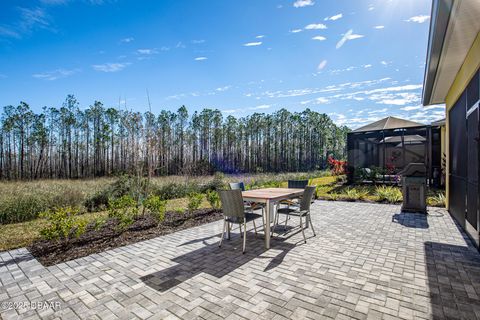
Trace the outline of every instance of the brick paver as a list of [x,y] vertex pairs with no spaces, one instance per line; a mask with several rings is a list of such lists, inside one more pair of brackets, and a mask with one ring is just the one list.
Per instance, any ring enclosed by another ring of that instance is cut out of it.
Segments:
[[[480,256],[446,211],[432,208],[429,216],[418,214],[401,214],[399,206],[360,203],[328,202],[319,201],[312,205],[312,216],[317,234],[315,238],[308,229],[306,245],[297,228],[272,240],[272,249],[264,251],[262,239],[249,231],[246,254],[241,254],[241,240],[235,231],[220,249],[217,245],[222,223],[216,222],[45,268],[34,259],[25,248],[0,253],[0,318],[7,319],[243,319],[428,319],[480,319]],[[21,304],[10,309],[12,303]],[[298,222],[293,217],[290,224]]]

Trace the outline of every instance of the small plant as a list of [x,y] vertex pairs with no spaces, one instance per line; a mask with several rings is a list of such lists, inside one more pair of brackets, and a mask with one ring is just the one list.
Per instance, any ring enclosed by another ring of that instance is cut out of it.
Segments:
[[213,209],[219,209],[220,207],[220,198],[218,192],[211,190],[212,191],[207,191],[206,196],[206,198],[209,203]]
[[384,201],[390,203],[397,203],[402,201],[403,197],[401,191],[397,188],[389,186],[377,186],[375,190],[375,194],[378,198],[378,201],[382,202]]
[[184,208],[175,208],[174,211],[175,212],[178,214],[182,214],[186,211],[185,210]]
[[187,208],[189,212],[191,212],[198,209],[199,208],[201,204],[203,199],[203,194],[193,192],[188,195],[188,201]]
[[47,226],[40,230],[40,233],[43,238],[49,240],[58,239],[67,241],[74,237],[78,237],[85,232],[87,221],[79,217],[78,218],[79,212],[78,208],[68,207],[61,208],[56,208],[52,210],[46,211],[40,214],[40,217],[47,220]]
[[117,199],[110,200],[109,205],[109,209],[108,216],[117,220],[120,228],[124,229],[133,223],[134,219],[138,214],[138,205],[136,201],[129,195],[125,195]]
[[144,200],[143,205],[147,210],[149,214],[153,216],[158,222],[162,222],[163,221],[165,217],[166,205],[167,201],[166,200],[162,200],[159,196],[150,196]]
[[445,207],[446,203],[446,197],[444,193],[443,192],[439,192],[434,196],[432,196],[427,199],[428,205],[439,207]]
[[356,200],[360,199],[360,195],[356,188],[346,188],[343,193],[343,195],[347,198],[345,199],[352,200]]
[[330,195],[329,193],[327,200],[333,201],[337,201],[339,199],[340,195],[336,193],[331,193]]
[[105,225],[107,221],[106,217],[98,217],[89,222],[89,227],[90,227],[94,230],[99,230]]

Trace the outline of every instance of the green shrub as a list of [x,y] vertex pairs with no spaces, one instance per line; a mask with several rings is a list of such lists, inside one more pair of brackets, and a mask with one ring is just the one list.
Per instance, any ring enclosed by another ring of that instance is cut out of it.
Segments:
[[87,223],[86,219],[78,218],[79,211],[77,208],[67,207],[59,208],[52,210],[46,211],[40,214],[40,217],[47,219],[47,225],[40,232],[41,236],[45,239],[49,240],[56,239],[68,240],[74,237],[78,237],[85,232],[85,230]]
[[21,193],[19,194],[3,198],[0,205],[0,223],[2,224],[13,223],[31,220],[37,218],[40,213],[49,209],[49,200],[39,194],[31,193]]
[[188,211],[193,212],[191,211],[197,210],[200,206],[202,202],[203,198],[203,194],[193,192],[188,195],[188,202],[187,207]]
[[394,187],[390,186],[377,186],[375,190],[375,194],[380,202],[385,201],[389,203],[396,203],[401,202],[403,198],[402,193],[399,188]]
[[108,187],[107,191],[110,197],[115,198],[120,198],[127,195],[137,201],[141,199],[145,198],[147,192],[148,186],[148,179],[142,177],[130,175],[122,175],[113,183]]
[[159,196],[150,196],[144,200],[143,205],[148,211],[148,213],[154,217],[155,217],[158,222],[162,222],[163,221],[165,217],[166,205],[167,201],[166,200],[162,200]]
[[225,178],[224,174],[220,172],[216,172],[213,179],[209,182],[201,187],[198,191],[204,193],[205,193],[210,190],[220,190],[225,188],[226,187]]
[[109,209],[108,216],[111,218],[116,219],[121,229],[125,229],[134,222],[134,218],[138,215],[138,204],[130,195],[125,195],[117,199],[111,199],[109,203]]
[[220,207],[220,197],[217,191],[210,190],[212,191],[207,191],[206,196],[206,198],[209,203],[213,209],[219,209]]
[[162,200],[167,200],[186,197],[188,195],[188,191],[189,187],[185,184],[181,183],[170,182],[160,187],[155,190],[155,195],[159,196]]
[[88,212],[92,212],[99,211],[103,210],[107,208],[109,203],[109,195],[108,190],[103,190],[93,194],[84,201],[84,205]]

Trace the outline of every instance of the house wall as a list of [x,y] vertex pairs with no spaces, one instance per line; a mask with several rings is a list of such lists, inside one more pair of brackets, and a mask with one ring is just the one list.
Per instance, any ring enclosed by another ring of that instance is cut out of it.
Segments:
[[447,155],[446,168],[446,190],[447,208],[449,208],[449,176],[448,172],[450,172],[449,145],[450,147],[449,138],[449,128],[450,124],[449,117],[449,111],[463,92],[464,92],[468,84],[480,67],[480,33],[478,33],[474,42],[466,57],[462,66],[456,76],[454,81],[447,94],[446,99],[446,119],[445,142],[445,154]]

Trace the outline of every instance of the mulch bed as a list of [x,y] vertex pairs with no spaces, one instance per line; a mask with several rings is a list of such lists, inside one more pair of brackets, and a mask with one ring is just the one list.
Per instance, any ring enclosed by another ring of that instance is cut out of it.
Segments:
[[108,220],[106,224],[99,229],[87,228],[86,232],[78,238],[66,242],[42,240],[37,241],[27,248],[37,260],[44,266],[49,266],[108,250],[114,248],[130,244],[168,234],[181,230],[222,219],[222,212],[211,209],[201,209],[190,213],[166,212],[164,221],[158,225],[152,217],[148,215],[138,217],[128,229],[122,232],[118,227],[114,220]]

